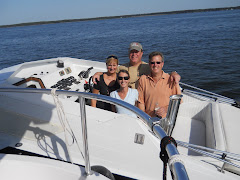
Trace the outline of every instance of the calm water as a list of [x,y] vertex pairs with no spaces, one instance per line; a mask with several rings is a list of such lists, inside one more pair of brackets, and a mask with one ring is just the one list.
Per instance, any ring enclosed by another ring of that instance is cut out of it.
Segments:
[[164,71],[169,72],[176,70],[182,77],[182,81],[189,84],[233,98],[240,99],[240,10],[232,10],[228,11],[207,12],[183,14],[126,18],[65,23],[6,28],[0,28],[0,69],[23,62],[55,57],[61,57],[65,56],[102,61],[110,54],[114,54],[118,56],[121,63],[128,62],[127,51],[130,42],[137,41],[142,43],[144,50],[143,60],[147,61],[148,54],[153,51],[157,50],[163,52],[165,56],[165,62]]

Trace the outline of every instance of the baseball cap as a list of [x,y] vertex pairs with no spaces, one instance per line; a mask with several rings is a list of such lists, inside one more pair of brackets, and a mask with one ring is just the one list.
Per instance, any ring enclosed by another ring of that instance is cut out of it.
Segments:
[[136,42],[132,42],[129,47],[129,51],[133,50],[137,50],[138,51],[143,50],[142,45],[140,43]]

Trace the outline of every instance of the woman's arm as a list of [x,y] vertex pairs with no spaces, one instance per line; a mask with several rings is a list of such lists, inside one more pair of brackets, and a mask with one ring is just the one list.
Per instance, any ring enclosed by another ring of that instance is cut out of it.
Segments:
[[[116,106],[112,104],[111,103],[111,108],[112,112],[118,112],[116,110]],[[113,93],[116,91],[114,91],[110,93],[110,97],[115,98],[116,98],[115,94]]]
[[92,80],[94,84],[97,84],[97,81],[100,81],[100,76],[104,73],[102,72],[97,72],[92,76]]
[[116,108],[115,105],[111,105],[112,111],[112,112],[116,112]]
[[[96,105],[97,101],[95,99],[91,99],[91,105],[92,107],[96,107]],[[95,94],[99,94],[99,90],[95,89],[94,87],[93,90],[94,95]]]

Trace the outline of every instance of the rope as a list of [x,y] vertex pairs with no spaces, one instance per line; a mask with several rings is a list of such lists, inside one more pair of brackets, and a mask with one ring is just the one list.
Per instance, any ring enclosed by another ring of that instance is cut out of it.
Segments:
[[[71,160],[70,152],[68,146],[72,145],[74,142],[74,138],[72,132],[71,134],[71,129],[65,114],[64,109],[62,104],[59,100],[57,95],[56,94],[56,90],[55,88],[51,90],[51,94],[53,97],[54,102],[56,106],[58,116],[61,124],[64,130],[65,142],[67,149],[67,150],[69,153],[69,157],[71,164],[72,162],[72,158]],[[72,142],[70,145],[67,138],[67,132],[69,133],[72,138]]]
[[161,140],[160,147],[161,147],[160,158],[163,162],[164,166],[163,173],[163,180],[166,180],[167,172],[167,165],[169,158],[166,150],[166,146],[172,142],[177,148],[177,144],[175,140],[175,139],[170,136],[166,136]]
[[[72,162],[72,158],[71,160],[70,152],[68,146],[70,146],[74,143],[74,139],[80,152],[83,158],[84,158],[83,154],[82,153],[80,147],[74,134],[66,117],[62,103],[60,102],[57,95],[56,94],[56,90],[55,88],[51,90],[51,93],[53,97],[55,105],[56,105],[57,113],[61,124],[64,130],[65,142],[67,149],[67,150],[69,153],[69,157],[71,164]],[[67,132],[69,133],[72,138],[72,142],[71,145],[68,141],[67,136]]]
[[168,162],[170,168],[171,166],[171,165],[177,162],[182,163],[185,167],[183,160],[182,160],[180,155],[176,154],[176,155],[171,156]]

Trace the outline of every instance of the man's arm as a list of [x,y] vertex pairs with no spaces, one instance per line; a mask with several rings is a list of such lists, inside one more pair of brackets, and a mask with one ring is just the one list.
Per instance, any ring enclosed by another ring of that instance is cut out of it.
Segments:
[[138,108],[144,112],[145,112],[145,104],[138,102],[137,105],[138,103]]
[[173,82],[173,81],[178,84],[180,82],[181,78],[181,76],[175,71],[173,72],[171,72],[170,77],[171,82]]
[[145,75],[141,76],[138,82],[138,86],[137,90],[138,92],[138,96],[137,107],[144,112],[145,112],[145,106],[144,95],[143,80],[144,76]]
[[155,114],[159,117],[165,118],[167,114],[168,106],[163,106],[165,107],[160,107],[159,109],[155,110]]
[[[92,80],[94,84],[97,84],[97,82],[98,81],[100,81],[100,76],[104,73],[102,72],[97,72],[92,76]],[[97,79],[97,81],[95,80]]]
[[[175,94],[180,95],[181,95],[181,90],[179,84],[175,84],[176,90]],[[183,98],[182,98],[180,103],[183,103]]]

